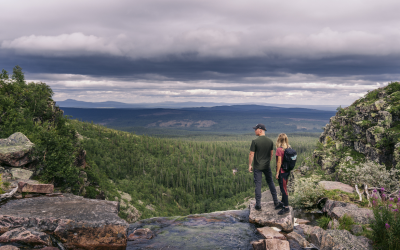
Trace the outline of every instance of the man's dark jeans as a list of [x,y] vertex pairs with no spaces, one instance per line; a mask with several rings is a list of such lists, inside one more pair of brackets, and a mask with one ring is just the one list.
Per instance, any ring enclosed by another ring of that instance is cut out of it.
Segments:
[[253,171],[254,175],[255,191],[256,205],[260,206],[261,204],[261,193],[262,177],[262,173],[264,173],[265,177],[275,204],[279,203],[278,202],[276,189],[273,180],[271,169],[272,168],[268,167],[267,168],[263,170],[259,170],[255,169]]

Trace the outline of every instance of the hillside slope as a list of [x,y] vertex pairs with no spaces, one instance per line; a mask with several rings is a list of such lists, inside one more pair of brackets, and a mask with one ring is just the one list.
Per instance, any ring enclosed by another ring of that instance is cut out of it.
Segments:
[[[294,186],[294,197],[300,197],[303,192],[302,198],[306,200],[304,189],[304,180],[316,183],[321,180],[339,181],[353,186],[357,185],[366,189],[367,187],[384,188],[392,193],[400,188],[398,172],[400,168],[400,83],[392,81],[388,86],[371,91],[348,107],[339,110],[336,114],[324,128],[312,157],[305,161],[298,171],[293,173],[297,177]],[[299,183],[303,180],[303,184]]]

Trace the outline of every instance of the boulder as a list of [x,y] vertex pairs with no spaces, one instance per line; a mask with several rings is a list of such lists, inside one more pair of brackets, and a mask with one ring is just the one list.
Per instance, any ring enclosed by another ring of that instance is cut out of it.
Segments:
[[265,239],[275,239],[286,240],[286,237],[282,234],[278,232],[270,227],[263,227],[261,228],[257,228],[257,230],[260,234],[264,236]]
[[19,192],[38,193],[43,193],[48,194],[53,193],[54,189],[54,185],[50,184],[32,184],[24,182],[19,182],[18,185],[18,190]]
[[64,197],[49,197],[45,196],[29,199],[12,200],[2,206],[0,210],[0,233],[4,233],[20,227],[33,228],[38,231],[48,232],[53,234],[62,241],[67,248],[92,249],[126,249],[126,231],[128,224],[123,220],[118,217],[119,207],[118,202],[89,199],[64,193]]
[[251,242],[252,246],[253,246],[253,250],[266,250],[265,240],[263,239],[261,240]]
[[366,238],[362,236],[355,236],[346,230],[324,230],[320,228],[313,231],[310,236],[311,243],[315,245],[321,250],[345,249],[360,250],[372,250],[373,248],[371,242]]
[[360,234],[363,232],[363,229],[361,225],[353,225],[351,229],[351,233],[355,235]]
[[353,218],[354,222],[364,224],[369,224],[371,219],[375,218],[374,217],[373,211],[367,208],[359,208],[357,205],[344,202],[335,201],[331,200],[327,200],[321,212],[325,212],[330,217],[337,220],[344,216],[346,214],[351,217]]
[[278,210],[275,210],[273,201],[269,202],[261,202],[261,211],[255,210],[255,202],[250,203],[250,209],[249,222],[251,223],[258,224],[263,226],[276,227],[282,230],[282,231],[289,232],[293,231],[294,223],[294,212],[292,207],[290,207],[290,212],[283,215],[278,215]]
[[266,249],[271,250],[290,250],[290,246],[288,241],[284,240],[274,239],[266,239],[265,241]]
[[23,133],[18,132],[13,134],[6,139],[0,139],[0,164],[5,164],[14,167],[20,167],[29,163],[32,162],[30,155],[31,150],[34,145]]
[[325,188],[323,189],[329,190],[333,190],[338,189],[345,192],[349,193],[353,193],[355,189],[354,187],[350,186],[350,185],[335,181],[320,181],[319,184]]
[[141,228],[136,230],[131,234],[128,236],[128,240],[130,241],[141,240],[148,240],[153,238],[154,236],[153,232],[150,229],[146,228]]
[[290,250],[289,242],[285,240],[273,239],[265,239],[263,240],[255,241],[251,243],[253,247],[253,250]]
[[295,218],[295,223],[300,224],[306,224],[311,222],[308,220],[303,219]]
[[331,220],[328,224],[327,228],[330,229],[339,229],[340,225],[339,223],[336,219],[332,219],[334,220]]
[[11,174],[13,179],[28,180],[32,177],[33,173],[34,172],[29,170],[18,168],[12,168],[10,171]]
[[23,227],[20,227],[9,231],[5,233],[0,236],[0,242],[3,243],[20,243],[34,246],[37,245],[44,245],[48,246],[51,245],[51,240],[50,236],[42,232],[38,232],[31,229],[27,229]]
[[304,238],[299,234],[295,232],[292,232],[286,235],[287,239],[289,239],[293,240],[303,248],[310,247],[310,243]]

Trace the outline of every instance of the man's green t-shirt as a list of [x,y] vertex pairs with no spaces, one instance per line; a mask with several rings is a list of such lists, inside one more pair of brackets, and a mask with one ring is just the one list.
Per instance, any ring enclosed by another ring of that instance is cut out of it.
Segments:
[[259,136],[257,139],[253,140],[250,149],[250,151],[255,152],[254,157],[254,166],[253,164],[254,169],[263,170],[270,166],[271,154],[271,150],[273,150],[273,141],[265,136]]

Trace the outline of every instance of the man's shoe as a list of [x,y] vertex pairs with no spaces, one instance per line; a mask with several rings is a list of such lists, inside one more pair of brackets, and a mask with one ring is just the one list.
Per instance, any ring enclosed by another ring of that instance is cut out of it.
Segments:
[[257,211],[261,211],[261,206],[257,205],[256,204],[255,208]]
[[278,215],[282,215],[287,213],[291,210],[288,208],[282,208],[278,213]]
[[284,206],[282,202],[278,202],[280,203],[275,204],[275,210],[282,209]]

